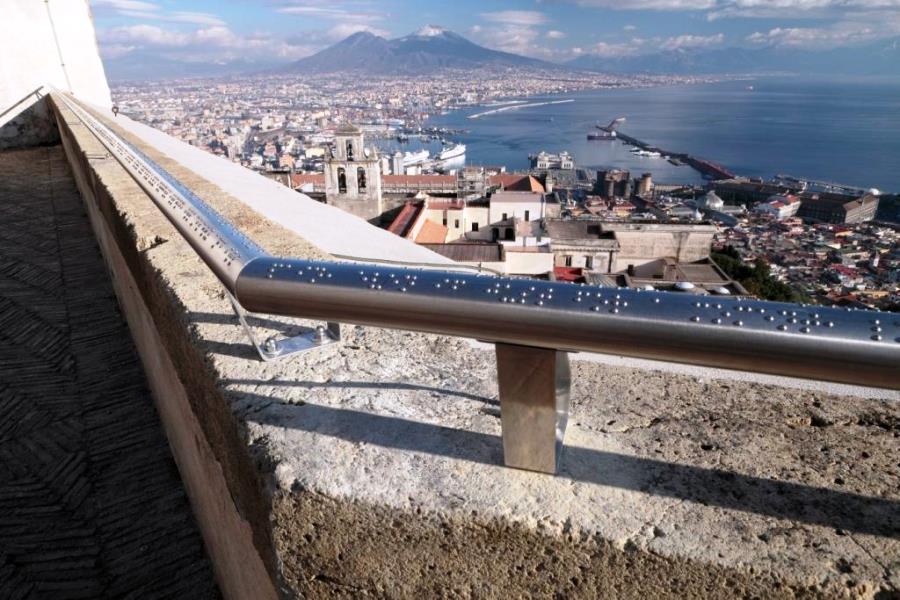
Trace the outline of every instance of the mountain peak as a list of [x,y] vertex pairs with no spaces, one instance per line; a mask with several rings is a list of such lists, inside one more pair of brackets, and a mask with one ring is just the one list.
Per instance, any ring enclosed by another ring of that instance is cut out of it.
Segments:
[[440,26],[432,25],[425,25],[425,26],[416,31],[413,35],[420,37],[434,37],[443,35],[449,32]]
[[495,67],[528,66],[546,68],[547,64],[538,60],[489,49],[478,45],[457,34],[435,25],[428,25],[405,37],[388,40],[362,31],[309,57],[299,60],[288,67],[292,72],[323,73],[346,71],[363,71],[367,73],[383,74],[412,73],[422,74],[445,68],[468,69],[483,67]]

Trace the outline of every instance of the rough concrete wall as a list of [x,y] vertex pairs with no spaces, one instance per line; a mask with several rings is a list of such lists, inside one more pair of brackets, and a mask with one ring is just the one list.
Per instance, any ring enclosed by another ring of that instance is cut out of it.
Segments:
[[46,98],[42,98],[21,111],[21,106],[14,108],[15,116],[0,126],[0,150],[7,148],[18,148],[59,143],[59,135],[54,116],[51,112]]
[[708,256],[713,234],[705,232],[656,232],[644,231],[636,232],[616,231],[615,235],[620,247],[613,271],[623,270],[630,264],[637,266],[661,257],[671,257],[683,262],[690,262],[702,259]]

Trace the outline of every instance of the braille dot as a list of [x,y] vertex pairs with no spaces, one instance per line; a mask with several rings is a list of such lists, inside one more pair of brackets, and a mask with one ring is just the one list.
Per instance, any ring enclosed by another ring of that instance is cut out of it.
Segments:
[[811,328],[803,326],[805,327],[801,327],[799,331],[802,333],[809,333]]
[[734,325],[740,327],[744,326],[743,325],[743,322],[740,320],[736,320],[735,322],[734,320]]
[[700,317],[698,316],[692,316],[691,319],[691,321],[695,322],[699,322],[700,321]]
[[619,309],[617,308],[613,308],[608,312],[615,314],[617,314],[619,311]]
[[883,339],[881,335],[876,334],[876,335],[871,336],[871,339],[875,341],[880,341]]
[[657,297],[658,298],[654,298],[653,301],[655,303],[660,303],[660,299]]
[[722,319],[720,318],[713,318],[711,322],[715,324],[720,324],[722,323]]
[[781,324],[777,326],[777,329],[784,331],[788,329],[787,325]]

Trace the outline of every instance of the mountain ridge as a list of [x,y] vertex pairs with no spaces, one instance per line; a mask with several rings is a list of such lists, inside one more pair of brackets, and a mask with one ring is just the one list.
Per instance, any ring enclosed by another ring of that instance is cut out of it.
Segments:
[[440,68],[472,68],[494,66],[502,67],[527,66],[557,69],[561,66],[533,58],[486,48],[475,43],[460,35],[442,28],[429,25],[411,34],[398,38],[388,39],[366,31],[358,32],[312,55],[293,62],[280,69],[281,72],[312,74],[352,71],[363,71],[373,74],[423,74]]

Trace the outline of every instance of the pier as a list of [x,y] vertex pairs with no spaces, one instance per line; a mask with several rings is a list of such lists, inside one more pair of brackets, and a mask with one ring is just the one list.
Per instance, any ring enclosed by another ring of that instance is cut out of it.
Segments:
[[[617,138],[626,144],[640,148],[649,151],[658,152],[662,155],[670,159],[674,159],[690,166],[707,178],[714,180],[729,179],[736,177],[736,175],[728,169],[714,162],[685,153],[674,152],[668,151],[618,131],[616,131]],[[602,128],[604,131],[612,131],[612,127]]]

